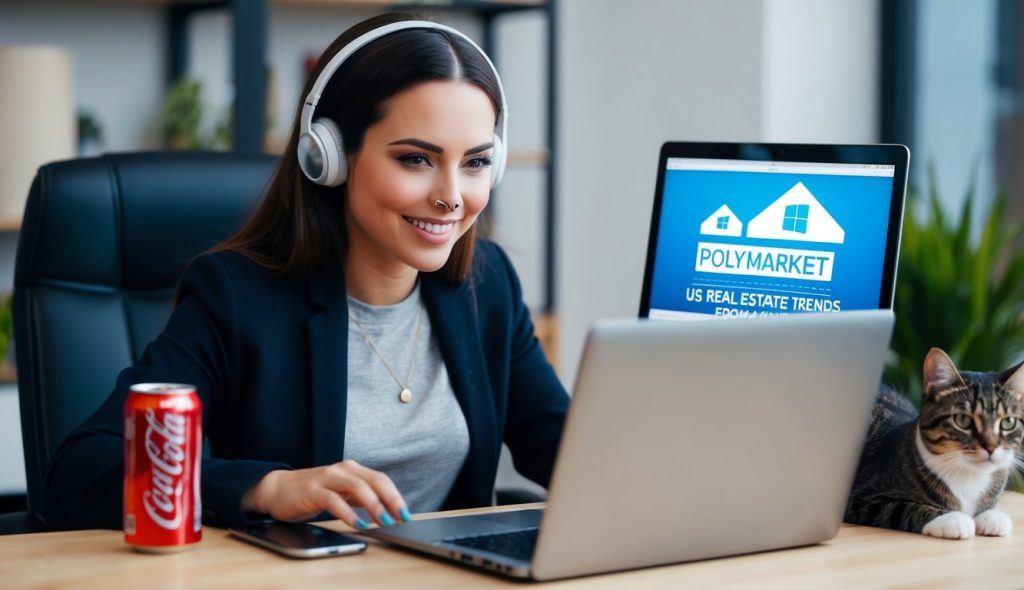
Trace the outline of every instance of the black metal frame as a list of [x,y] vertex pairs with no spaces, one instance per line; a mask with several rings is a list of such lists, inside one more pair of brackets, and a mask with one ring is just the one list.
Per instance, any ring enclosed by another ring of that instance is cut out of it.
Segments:
[[916,92],[916,42],[917,0],[880,0],[881,36],[880,69],[881,73],[880,96],[880,140],[885,143],[897,143],[911,146],[914,139],[914,108]]
[[266,56],[266,46],[268,11],[268,0],[231,0],[234,37],[233,42],[234,87],[233,138],[234,152],[242,154],[258,154],[263,152],[262,138],[266,120],[266,67],[264,59],[252,59],[252,56]]
[[555,165],[558,143],[557,125],[558,115],[558,64],[557,37],[558,13],[556,0],[548,0],[545,7],[547,12],[548,54],[549,58],[547,88],[547,134],[546,141],[548,149],[546,165],[545,248],[545,298],[544,309],[545,313],[552,313],[557,307],[557,292],[556,288],[557,260],[555,254],[557,246],[556,236],[557,204],[556,198],[557,178]]
[[[1000,191],[1017,196],[1024,192],[1024,178],[1019,170],[1019,161],[1024,143],[1021,136],[1024,129],[1022,112],[1021,63],[1021,34],[1024,12],[1019,0],[998,0],[997,13],[997,46],[994,78],[997,95],[995,162],[995,180]],[[1019,199],[1014,199],[1011,209],[1015,218],[1024,217],[1024,203]]]

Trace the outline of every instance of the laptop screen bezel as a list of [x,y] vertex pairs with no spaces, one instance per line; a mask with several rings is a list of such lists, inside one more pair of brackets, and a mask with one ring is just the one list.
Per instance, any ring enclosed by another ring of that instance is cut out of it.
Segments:
[[892,144],[860,145],[673,142],[665,142],[660,151],[659,162],[639,313],[639,318],[648,318],[655,257],[657,250],[667,166],[669,158],[689,158],[776,162],[801,162],[847,164],[878,164],[895,166],[890,199],[890,207],[878,307],[878,309],[892,309],[906,189],[909,151],[905,146]]

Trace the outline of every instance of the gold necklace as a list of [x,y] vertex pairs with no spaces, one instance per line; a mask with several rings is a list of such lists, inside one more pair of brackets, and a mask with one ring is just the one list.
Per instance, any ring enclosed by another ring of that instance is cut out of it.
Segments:
[[412,393],[408,386],[414,365],[417,349],[418,342],[420,337],[423,311],[422,305],[420,305],[417,320],[415,335],[406,376],[404,383],[400,380],[395,372],[385,360],[382,354],[372,340],[364,326],[349,313],[349,317],[359,328],[368,344],[384,366],[402,389],[399,395],[399,400],[406,404],[412,401]]

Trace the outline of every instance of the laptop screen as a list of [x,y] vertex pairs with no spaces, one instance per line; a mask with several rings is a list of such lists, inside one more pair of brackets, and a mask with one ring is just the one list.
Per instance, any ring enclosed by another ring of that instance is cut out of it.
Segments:
[[[834,159],[814,161],[815,146],[787,146],[802,159],[781,160],[677,156],[663,152],[650,239],[641,317],[681,319],[711,315],[741,317],[891,307],[907,161],[865,156],[864,149],[846,151],[848,161],[833,161],[839,151],[822,146],[817,156],[831,155]],[[781,146],[764,146],[774,155],[784,155]]]

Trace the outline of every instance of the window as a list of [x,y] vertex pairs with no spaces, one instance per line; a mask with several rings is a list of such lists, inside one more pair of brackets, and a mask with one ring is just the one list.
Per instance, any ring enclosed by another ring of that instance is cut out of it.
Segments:
[[785,231],[790,231],[807,234],[807,222],[809,211],[809,205],[790,205],[785,208],[785,212],[782,229]]
[[727,230],[729,225],[729,216],[722,216],[717,218],[717,230]]
[[[1016,0],[976,0],[967,11],[964,4],[953,1],[891,0],[878,5],[883,14],[883,73],[882,142],[905,143],[919,159],[909,170],[909,185],[923,196],[935,190],[946,214],[958,215],[968,192],[975,192],[974,210],[985,209],[998,193],[1004,190],[1012,197],[1009,211],[1017,221],[1024,216],[1024,199],[1018,198],[1024,189],[1024,177],[1017,173],[1024,151],[1024,79],[1020,65],[1024,62],[1024,42],[1022,12],[1023,3]],[[950,31],[956,30],[956,43],[950,42]]]

